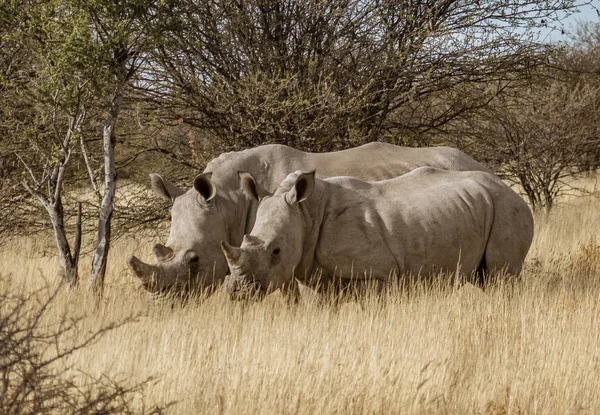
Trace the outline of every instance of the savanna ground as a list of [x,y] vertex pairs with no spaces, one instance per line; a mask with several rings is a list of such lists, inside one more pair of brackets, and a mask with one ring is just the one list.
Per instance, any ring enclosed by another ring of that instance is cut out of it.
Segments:
[[[246,304],[230,302],[221,295],[175,307],[162,304],[148,309],[146,297],[125,266],[125,258],[134,252],[149,261],[153,240],[119,240],[112,249],[105,297],[95,310],[84,293],[61,293],[47,316],[51,321],[67,314],[86,314],[80,330],[92,331],[108,323],[136,315],[135,321],[107,333],[97,342],[59,363],[92,376],[107,375],[123,382],[138,382],[152,376],[156,379],[145,387],[144,400],[148,404],[175,403],[165,411],[174,414],[217,413],[526,413],[600,413],[600,224],[600,197],[588,196],[566,199],[548,216],[536,216],[536,234],[520,283],[492,283],[483,293],[467,286],[461,289],[445,281],[395,289],[381,299],[370,297],[336,306],[309,302],[289,306],[277,294],[260,303]],[[1,288],[26,293],[58,281],[59,272],[52,240],[22,238],[0,249]],[[598,176],[579,180],[590,190],[597,190]],[[90,258],[82,259],[81,270],[88,270]]]

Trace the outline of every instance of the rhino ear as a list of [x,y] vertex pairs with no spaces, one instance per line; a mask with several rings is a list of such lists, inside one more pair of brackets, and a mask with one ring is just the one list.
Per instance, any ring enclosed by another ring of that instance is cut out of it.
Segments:
[[221,241],[220,245],[223,252],[229,265],[237,265],[241,256],[241,248],[237,248],[230,245],[227,242]]
[[205,201],[209,201],[213,199],[216,195],[216,188],[211,180],[212,173],[203,173],[199,174],[195,177],[193,185],[196,191],[203,197]]
[[238,172],[240,179],[240,186],[244,194],[248,197],[259,201],[263,198],[269,194],[263,187],[259,185],[251,174],[247,172]]
[[155,193],[159,196],[168,201],[174,201],[178,197],[186,192],[169,181],[163,178],[159,174],[153,173],[150,174],[151,185]]
[[302,202],[311,196],[314,190],[315,184],[315,170],[308,172],[302,172],[298,175],[294,184],[292,188],[287,192],[286,196],[286,201],[290,204],[294,204]]

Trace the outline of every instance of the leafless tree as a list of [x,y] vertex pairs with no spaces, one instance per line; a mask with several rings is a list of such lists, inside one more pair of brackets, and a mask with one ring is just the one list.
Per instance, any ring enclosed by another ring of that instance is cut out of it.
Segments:
[[222,148],[237,148],[271,142],[283,143],[310,150],[331,150],[378,139],[402,141],[403,137],[422,137],[459,117],[464,117],[486,105],[489,98],[485,92],[481,97],[472,93],[487,83],[502,80],[528,79],[534,69],[545,64],[546,47],[532,35],[536,29],[556,22],[557,12],[574,10],[578,2],[523,0],[467,0],[380,1],[338,0],[323,3],[306,0],[229,0],[217,2],[188,0],[180,2],[174,11],[180,22],[173,33],[166,32],[165,41],[153,52],[153,58],[145,69],[146,83],[140,85],[147,100],[166,111],[165,117],[195,126]]
[[133,321],[131,317],[116,323],[109,323],[85,335],[81,327],[86,315],[70,316],[65,314],[56,322],[50,316],[60,290],[44,288],[27,295],[13,293],[6,290],[0,291],[0,412],[4,414],[105,414],[162,413],[163,406],[152,406],[147,410],[134,408],[133,400],[142,396],[143,389],[152,379],[129,385],[118,382],[107,376],[97,378],[84,375],[71,366],[66,365],[69,356],[96,343],[107,333]]
[[79,204],[75,230],[75,237],[72,249],[69,244],[65,229],[63,204],[62,199],[63,182],[67,166],[70,161],[73,150],[73,138],[81,128],[85,113],[82,109],[77,109],[75,115],[69,118],[69,124],[59,148],[56,158],[46,160],[39,177],[27,162],[17,153],[17,156],[29,174],[28,179],[23,179],[22,184],[25,189],[41,203],[48,213],[54,232],[58,250],[59,258],[63,272],[63,278],[68,288],[72,288],[78,284],[78,266],[81,244],[81,204]]
[[518,96],[497,98],[477,117],[473,117],[458,130],[462,144],[472,146],[481,158],[496,166],[496,170],[507,179],[521,186],[535,210],[551,211],[559,195],[574,189],[570,185],[573,173],[583,170],[587,155],[597,152],[600,145],[600,85],[585,83],[574,84],[564,80],[539,80],[528,88],[520,90]]
[[571,41],[562,44],[546,56],[546,65],[538,70],[530,80],[510,89],[510,93],[497,91],[506,87],[506,81],[488,85],[486,90],[490,98],[489,103],[473,116],[450,125],[445,131],[447,140],[462,148],[467,148],[480,159],[495,167],[498,173],[522,188],[534,209],[550,211],[561,194],[582,190],[572,187],[573,174],[597,168],[600,154],[600,74],[598,70],[600,45],[600,25],[582,24],[577,29],[577,34]]
[[[589,85],[600,85],[600,23],[588,22],[582,22],[576,26],[576,31],[571,42],[565,48],[565,56],[561,63],[561,68],[571,74],[572,77],[578,79],[581,83],[585,83]],[[600,146],[583,155],[584,159],[581,162],[581,171],[593,171],[600,168]]]

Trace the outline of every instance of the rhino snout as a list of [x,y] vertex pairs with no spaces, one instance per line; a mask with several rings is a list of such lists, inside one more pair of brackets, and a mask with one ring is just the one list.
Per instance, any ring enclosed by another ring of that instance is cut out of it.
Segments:
[[261,286],[260,282],[256,281],[247,281],[243,279],[238,279],[228,278],[225,282],[223,287],[229,295],[232,300],[246,300],[255,296],[261,292]]

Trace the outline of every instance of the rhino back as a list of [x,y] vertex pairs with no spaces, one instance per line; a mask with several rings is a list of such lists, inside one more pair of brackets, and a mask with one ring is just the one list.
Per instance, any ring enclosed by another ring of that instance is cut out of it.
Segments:
[[241,151],[223,153],[208,163],[204,172],[212,172],[212,179],[217,185],[230,190],[239,189],[239,179],[238,172],[248,172],[269,192],[274,191],[279,183],[284,179],[289,172],[302,168],[304,158],[306,153],[284,145],[272,144]]
[[483,172],[450,172],[433,169],[422,168],[399,178],[373,183],[366,183],[351,178],[329,179],[328,202],[316,252],[317,261],[321,267],[344,274],[366,272],[379,279],[387,279],[392,268],[401,272],[426,273],[442,269],[455,270],[460,257],[462,270],[467,273],[477,269],[482,260],[494,220],[494,207],[496,196],[501,197],[508,191],[519,197],[493,175]]
[[459,150],[447,147],[439,147],[417,148],[399,146],[378,142],[373,142],[355,148],[331,153],[305,153],[304,160],[307,170],[316,169],[317,177],[324,178],[339,176],[349,176],[368,181],[384,180],[402,175],[423,166],[428,166],[446,170],[467,171],[485,171],[491,173],[490,170]]
[[248,172],[270,192],[274,191],[290,172],[297,170],[316,170],[316,177],[323,178],[342,176],[350,176],[369,181],[382,180],[400,176],[422,166],[429,166],[447,170],[468,171],[491,171],[458,149],[446,147],[412,148],[377,142],[373,142],[354,148],[340,151],[324,153],[312,153],[300,151],[284,145],[272,144],[236,152],[223,153],[208,164],[204,172],[213,172],[213,179],[225,188],[234,189],[239,186],[238,171]]

